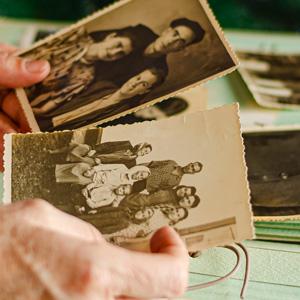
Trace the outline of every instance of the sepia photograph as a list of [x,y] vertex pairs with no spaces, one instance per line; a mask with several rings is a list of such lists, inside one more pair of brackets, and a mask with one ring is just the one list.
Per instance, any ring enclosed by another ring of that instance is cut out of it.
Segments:
[[83,219],[96,227],[109,241],[125,247],[134,247],[145,244],[155,230],[165,225],[173,226],[182,236],[191,250],[197,250],[241,240],[252,237],[251,213],[248,188],[237,104],[221,108],[192,114],[188,116],[123,126],[47,133],[15,134],[5,136],[5,172],[4,179],[5,191],[4,199],[6,203],[32,198],[43,198],[63,211]]
[[243,135],[245,146],[246,161],[248,169],[248,178],[250,186],[251,196],[251,203],[253,207],[254,216],[260,219],[268,218],[274,220],[277,218],[281,220],[286,219],[296,218],[300,219],[300,163],[299,159],[300,139],[300,128],[292,128],[274,129],[263,129],[251,132],[244,132]]
[[237,65],[237,60],[225,40],[222,32],[205,1],[193,0],[154,0],[150,2],[145,0],[132,0],[120,2],[83,20],[78,23],[39,42],[21,55],[34,59],[47,59],[51,65],[51,71],[48,77],[42,82],[24,90],[20,89],[17,92],[33,131],[50,131],[81,128],[106,122],[173,96],[186,89],[208,80],[225,74],[235,69]]
[[250,91],[259,105],[267,107],[274,108],[300,109],[300,85],[299,81],[300,77],[300,56],[298,55],[269,54],[249,52],[237,52],[241,65],[239,71]]

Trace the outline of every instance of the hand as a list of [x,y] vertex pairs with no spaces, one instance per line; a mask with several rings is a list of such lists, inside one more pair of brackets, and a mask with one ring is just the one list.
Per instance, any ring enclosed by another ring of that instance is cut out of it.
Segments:
[[28,123],[17,98],[16,97],[14,92],[9,89],[27,87],[36,83],[44,79],[49,74],[50,68],[49,63],[45,61],[31,61],[27,59],[22,59],[16,56],[16,48],[0,44],[0,123],[0,171],[3,171],[3,136],[5,133],[24,132],[30,131]]
[[89,193],[87,188],[84,188],[84,190],[83,188],[81,192],[84,197],[88,199],[89,197]]
[[99,165],[100,163],[101,165],[101,159],[99,158],[95,158],[95,164]]
[[69,300],[128,299],[125,297],[156,298],[163,297],[167,298],[180,296],[185,290],[187,283],[188,258],[187,251],[181,239],[171,228],[165,227],[156,232],[151,241],[151,248],[152,254],[130,251],[107,243],[96,229],[88,223],[59,211],[43,200],[30,200],[0,207],[0,283],[1,289],[0,300],[18,299],[52,300],[65,299]]

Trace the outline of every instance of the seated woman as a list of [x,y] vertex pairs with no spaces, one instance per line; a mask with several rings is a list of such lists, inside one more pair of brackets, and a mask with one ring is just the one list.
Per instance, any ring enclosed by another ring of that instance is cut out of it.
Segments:
[[49,150],[50,155],[51,154],[59,154],[66,153],[66,161],[69,162],[84,162],[88,163],[92,166],[95,165],[95,159],[91,158],[95,155],[96,151],[96,150],[92,149],[92,147],[86,144],[78,144],[72,143],[68,145],[68,146],[60,148],[61,149]]
[[136,217],[139,217],[144,210],[150,211],[152,216],[144,222],[140,223],[132,222],[128,227],[110,234],[106,234],[105,237],[108,240],[116,244],[135,244],[143,241],[157,229],[164,226],[169,225],[173,226],[188,217],[188,209],[181,207],[174,207],[166,209],[155,209],[148,207],[145,208],[136,212]]
[[149,167],[141,166],[136,166],[130,169],[128,169],[125,165],[121,164],[101,164],[91,168],[88,172],[88,176],[92,176],[92,183],[86,186],[88,191],[103,186],[112,186],[117,187],[123,184],[128,184],[132,185],[135,182],[143,180],[149,177],[150,173]]
[[[113,151],[109,151],[109,149],[108,148],[106,152],[100,149],[102,144],[97,145],[95,149],[96,149],[96,153],[95,153],[94,157],[98,158],[101,163],[103,164],[107,164],[120,163],[126,165],[126,167],[131,168],[135,166],[136,164],[136,159],[140,157],[144,156],[148,154],[152,151],[152,146],[148,143],[140,143],[132,147],[130,143],[129,143],[131,147],[127,149],[121,149]],[[114,143],[119,143],[117,142],[111,142]]]
[[91,168],[90,164],[82,162],[83,163],[78,163],[60,164],[56,165],[55,172],[56,182],[61,183],[71,183],[83,185],[87,185],[92,183],[92,174],[90,173],[89,172]]
[[[45,46],[36,48],[29,53],[31,58],[48,60],[52,66],[50,74],[44,81],[39,84],[27,89],[28,96],[32,107],[36,115],[42,115],[55,110],[59,107],[69,102],[73,102],[74,97],[87,89],[95,80],[100,81],[105,79],[112,85],[107,74],[112,68],[116,62],[134,52],[145,47],[148,43],[142,37],[144,32],[143,28],[139,28],[137,27],[128,27],[116,30],[110,30],[93,32],[89,32],[83,27],[77,28],[64,34],[48,42]],[[99,72],[101,76],[98,79]],[[110,74],[112,78],[114,74]]]
[[154,212],[151,208],[147,208],[141,209],[137,211],[132,211],[128,209],[121,207],[105,207],[93,214],[89,214],[81,215],[80,218],[90,223],[96,227],[102,234],[110,234],[115,233],[127,228],[132,224],[141,224],[147,221],[153,216]]
[[122,200],[123,200],[125,196],[130,194],[132,190],[132,186],[129,184],[123,184],[116,188],[113,186],[104,186],[96,188],[89,190],[85,187],[82,191],[83,196],[86,198],[87,205],[92,209],[96,209],[101,207],[106,206],[112,205],[113,207],[117,207]]

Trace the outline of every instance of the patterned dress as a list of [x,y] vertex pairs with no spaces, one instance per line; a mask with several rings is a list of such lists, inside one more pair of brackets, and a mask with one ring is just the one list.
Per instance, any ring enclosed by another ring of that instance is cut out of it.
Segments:
[[90,62],[86,61],[84,57],[93,41],[84,28],[81,28],[67,33],[58,38],[53,39],[43,46],[35,48],[28,54],[26,56],[32,59],[45,59],[49,61],[51,65],[51,71],[47,78],[42,82],[34,86],[26,89],[27,94],[32,107],[38,107],[50,101],[54,101],[58,105],[71,100],[76,95],[83,91],[92,81],[94,77],[94,67]]

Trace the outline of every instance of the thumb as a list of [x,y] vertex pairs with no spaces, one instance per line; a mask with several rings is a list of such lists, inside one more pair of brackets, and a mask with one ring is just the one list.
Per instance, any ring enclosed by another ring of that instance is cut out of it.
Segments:
[[48,62],[43,60],[33,60],[23,59],[12,54],[7,52],[0,52],[0,86],[7,88],[13,88],[26,87],[34,84],[42,80],[49,74],[50,70],[50,66]]
[[151,252],[154,253],[162,253],[171,255],[176,256],[183,256],[187,255],[187,250],[183,242],[180,237],[173,228],[166,226],[167,227],[163,227],[157,231],[155,233],[152,237],[150,244]]

